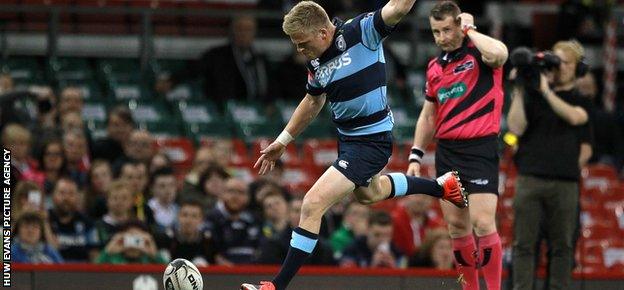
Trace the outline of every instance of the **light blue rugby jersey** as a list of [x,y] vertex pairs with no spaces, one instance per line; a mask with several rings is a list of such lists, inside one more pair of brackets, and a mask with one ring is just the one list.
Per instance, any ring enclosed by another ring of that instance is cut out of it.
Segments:
[[382,21],[381,10],[360,15],[344,22],[336,18],[332,21],[336,27],[332,45],[319,58],[306,63],[309,73],[306,88],[310,95],[317,96],[325,93],[332,109],[333,121],[341,134],[351,136],[367,135],[392,130],[394,122],[386,97],[386,79],[385,62],[382,44],[383,39],[393,31],[394,27],[388,26]]

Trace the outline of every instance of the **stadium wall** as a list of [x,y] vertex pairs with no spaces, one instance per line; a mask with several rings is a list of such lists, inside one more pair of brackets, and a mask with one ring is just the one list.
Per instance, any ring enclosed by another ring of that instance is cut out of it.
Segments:
[[[133,281],[140,275],[151,275],[160,284],[165,265],[103,265],[81,264],[49,265],[27,265],[13,264],[12,289],[25,290],[89,290],[132,289]],[[350,269],[330,267],[304,267],[292,284],[292,289],[303,290],[324,289],[331,290],[348,289],[393,290],[424,289],[441,290],[460,289],[454,271],[441,271],[430,269],[393,270],[389,269]],[[279,268],[268,266],[243,266],[229,267],[216,266],[201,268],[205,290],[237,290],[241,282],[269,279]],[[624,273],[616,271],[592,274],[575,274],[572,290],[598,289],[603,290],[621,290],[624,283]]]

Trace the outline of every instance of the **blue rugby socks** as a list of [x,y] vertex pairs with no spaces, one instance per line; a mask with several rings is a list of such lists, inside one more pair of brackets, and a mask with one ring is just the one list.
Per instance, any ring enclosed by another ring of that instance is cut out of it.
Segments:
[[389,177],[391,184],[391,192],[388,199],[396,197],[414,194],[424,194],[439,198],[443,197],[443,188],[433,179],[424,178],[412,176],[408,176],[402,173],[391,173],[385,175]]
[[315,247],[318,240],[318,235],[305,230],[297,226],[292,232],[292,235],[289,250],[278,275],[272,281],[276,288],[276,290],[284,290],[288,285],[306,259],[311,254]]

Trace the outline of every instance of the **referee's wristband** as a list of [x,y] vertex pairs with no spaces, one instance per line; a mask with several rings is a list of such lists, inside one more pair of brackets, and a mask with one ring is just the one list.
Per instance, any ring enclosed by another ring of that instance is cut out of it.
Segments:
[[420,164],[424,155],[424,151],[420,149],[417,147],[412,147],[410,152],[409,159],[409,163],[415,162]]
[[286,146],[295,139],[290,135],[289,131],[283,130],[280,134],[276,139],[276,141],[285,146]]

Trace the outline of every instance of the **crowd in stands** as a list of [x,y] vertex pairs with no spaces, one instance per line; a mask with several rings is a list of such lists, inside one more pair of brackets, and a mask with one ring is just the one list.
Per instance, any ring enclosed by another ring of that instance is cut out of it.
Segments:
[[[0,75],[0,125],[2,146],[10,150],[17,182],[14,193],[15,238],[11,249],[15,262],[32,263],[165,263],[176,258],[185,258],[199,266],[249,264],[280,264],[286,255],[292,231],[298,225],[302,192],[290,192],[278,165],[274,173],[264,178],[253,177],[251,181],[230,168],[235,152],[221,141],[198,144],[191,168],[178,168],[167,154],[157,151],[154,144],[157,138],[150,130],[138,127],[131,108],[123,105],[111,107],[106,114],[105,136],[97,139],[82,118],[85,99],[84,91],[75,86],[61,86],[53,82],[51,86],[38,87],[22,92],[16,90],[10,71]],[[371,209],[349,198],[331,210],[324,218],[319,242],[307,264],[336,265],[346,267],[384,267],[388,268],[427,267],[450,270],[454,265],[450,239],[435,200],[423,195],[412,195],[386,210]],[[294,52],[276,67],[278,73],[269,78],[264,57],[253,49],[257,21],[249,16],[242,16],[232,21],[230,43],[207,51],[197,62],[197,69],[204,85],[203,95],[223,108],[229,100],[264,103],[268,111],[275,110],[276,99],[299,100],[304,94],[306,72],[303,59]],[[595,111],[590,113],[595,137],[593,161],[621,169],[624,164],[624,123],[615,115],[600,109],[596,81],[591,74],[579,80],[579,90],[597,103]],[[175,99],[180,76],[161,74],[156,76],[152,90],[154,98]],[[334,9],[370,10],[383,1],[326,1],[337,5]],[[262,1],[258,6],[286,10],[292,1]],[[35,109],[13,106],[21,97],[35,99]],[[405,75],[399,62],[394,83],[401,83]]]

